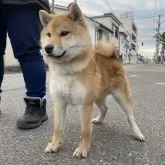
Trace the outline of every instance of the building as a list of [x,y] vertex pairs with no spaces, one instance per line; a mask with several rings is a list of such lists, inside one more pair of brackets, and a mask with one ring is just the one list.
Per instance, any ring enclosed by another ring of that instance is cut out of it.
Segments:
[[122,58],[122,63],[126,64],[131,63],[131,57],[129,53],[129,43],[130,39],[129,36],[129,32],[127,31],[122,27],[120,27],[119,32],[119,53]]
[[105,13],[104,15],[96,16],[95,16],[91,18],[98,22],[102,24],[106,27],[112,30],[113,33],[111,33],[110,39],[115,43],[118,48],[119,48],[119,28],[121,25],[122,24],[118,18],[112,13]]
[[122,23],[124,27],[129,33],[128,39],[129,41],[129,53],[131,57],[132,55],[131,59],[131,63],[137,63],[138,46],[138,31],[137,26],[134,21],[134,17],[132,12],[127,12],[119,16],[119,18]]
[[101,23],[97,21],[92,18],[88,17],[85,17],[88,27],[90,36],[91,36],[91,38],[93,46],[95,46],[98,41],[101,40],[108,40],[106,41],[110,40],[112,35],[113,35],[113,31],[107,27],[105,26]]

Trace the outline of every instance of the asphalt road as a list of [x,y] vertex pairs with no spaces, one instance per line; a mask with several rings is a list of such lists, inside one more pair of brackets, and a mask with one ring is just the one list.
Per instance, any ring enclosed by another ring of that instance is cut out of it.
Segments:
[[[69,107],[67,112],[65,134],[64,142],[62,148],[58,153],[50,154],[45,154],[44,150],[52,135],[53,131],[53,124],[52,101],[50,98],[48,92],[48,104],[47,108],[50,119],[39,128],[27,131],[23,131],[16,128],[16,120],[21,116],[24,111],[25,106],[23,102],[23,98],[25,94],[24,83],[21,74],[10,73],[6,75],[3,85],[4,92],[2,96],[2,113],[0,117],[0,165],[165,165],[165,66],[161,65],[127,65],[125,68],[132,88],[134,101],[134,115],[141,130],[146,138],[146,142],[138,142],[132,138],[130,129],[124,112],[122,111],[111,97],[107,99],[109,110],[103,125],[93,125],[93,133],[91,149],[87,159],[79,159],[71,157],[78,144],[80,133],[79,115],[77,107]],[[96,106],[94,108],[94,117],[98,114]]]

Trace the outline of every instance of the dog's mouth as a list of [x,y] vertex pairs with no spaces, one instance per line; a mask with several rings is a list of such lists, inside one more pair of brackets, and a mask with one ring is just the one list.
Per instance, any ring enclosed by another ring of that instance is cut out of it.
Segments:
[[48,53],[48,57],[54,58],[55,59],[59,59],[63,57],[63,55],[64,57],[67,51],[63,51],[63,53],[59,55],[49,54]]

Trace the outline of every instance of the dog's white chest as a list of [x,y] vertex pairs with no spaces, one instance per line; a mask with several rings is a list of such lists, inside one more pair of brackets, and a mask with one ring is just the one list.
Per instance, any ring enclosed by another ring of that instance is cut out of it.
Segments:
[[84,87],[80,82],[76,81],[72,75],[67,75],[63,76],[59,75],[52,75],[50,79],[50,92],[54,100],[55,99],[63,99],[69,104],[76,105],[81,105],[85,97],[86,93],[86,91]]

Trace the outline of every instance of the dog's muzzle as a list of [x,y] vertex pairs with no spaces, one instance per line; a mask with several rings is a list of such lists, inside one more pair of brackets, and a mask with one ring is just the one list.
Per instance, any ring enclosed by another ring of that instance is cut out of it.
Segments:
[[47,56],[57,59],[63,57],[66,53],[67,52],[60,49],[60,48],[54,45],[48,44],[50,45],[45,46],[45,49],[44,47],[46,54],[47,52]]

